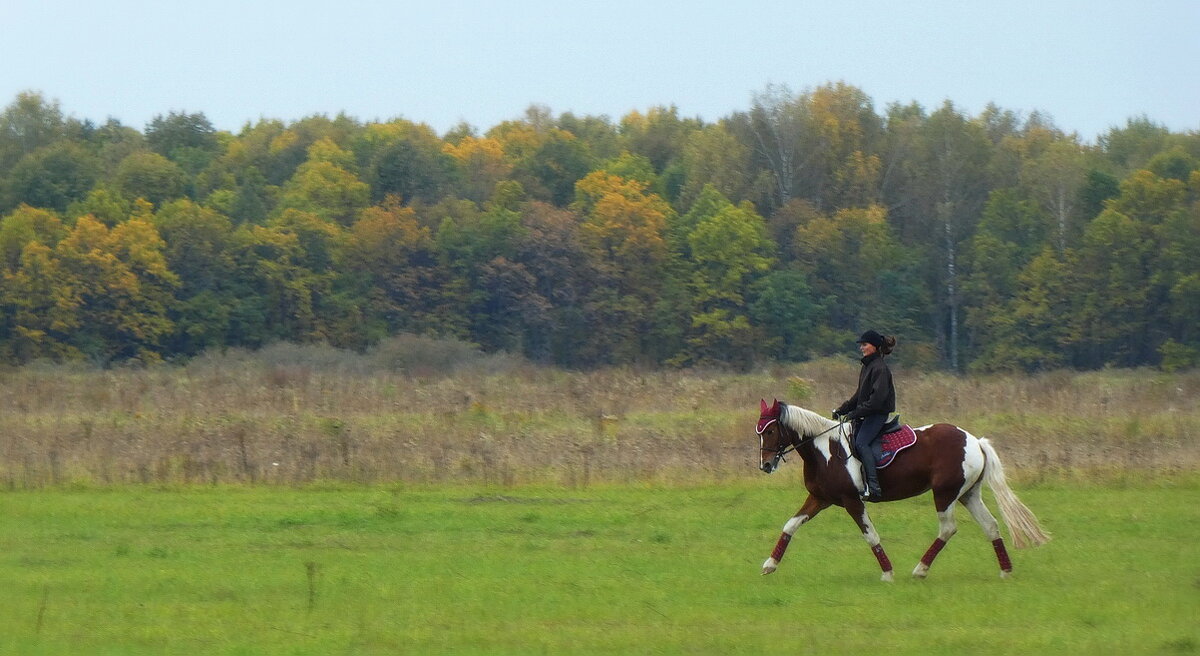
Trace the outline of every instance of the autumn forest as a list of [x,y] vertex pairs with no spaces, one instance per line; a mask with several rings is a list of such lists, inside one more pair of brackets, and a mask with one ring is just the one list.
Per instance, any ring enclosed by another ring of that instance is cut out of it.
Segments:
[[112,120],[79,119],[38,91],[22,92],[0,112],[0,362],[15,365],[41,360],[111,364],[179,361],[213,349],[258,348],[275,342],[318,343],[362,351],[392,336],[407,334],[453,339],[571,369],[609,365],[745,367],[853,352],[853,338],[868,327],[899,336],[897,355],[910,363],[966,372],[1146,366],[1174,369],[1200,365],[1200,132],[1174,133],[1147,117],[1133,117],[1090,143],[1047,117],[991,106],[973,116],[949,101],[935,108],[899,103],[878,109],[866,91],[840,82],[801,91],[771,85],[749,97],[746,109],[710,123],[661,106],[620,116],[581,116],[532,105],[522,117],[483,129],[463,124],[443,134],[409,120],[367,121],[344,115],[250,122],[235,133],[215,129],[202,112],[165,111],[140,129]]

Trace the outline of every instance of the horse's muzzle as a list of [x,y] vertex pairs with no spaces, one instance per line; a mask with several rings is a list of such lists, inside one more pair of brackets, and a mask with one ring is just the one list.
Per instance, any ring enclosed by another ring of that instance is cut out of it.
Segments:
[[771,474],[775,470],[777,466],[774,461],[766,461],[761,464],[760,468],[764,473]]

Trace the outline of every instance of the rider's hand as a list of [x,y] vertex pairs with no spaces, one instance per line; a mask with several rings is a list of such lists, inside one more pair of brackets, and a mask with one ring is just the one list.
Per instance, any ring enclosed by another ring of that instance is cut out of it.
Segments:
[[841,416],[837,410],[832,411],[832,419],[837,420],[839,420]]

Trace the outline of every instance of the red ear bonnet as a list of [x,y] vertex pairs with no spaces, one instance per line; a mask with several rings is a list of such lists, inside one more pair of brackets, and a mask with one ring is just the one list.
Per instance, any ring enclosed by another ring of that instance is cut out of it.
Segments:
[[778,400],[774,400],[772,405],[769,409],[763,399],[760,403],[760,409],[761,415],[756,427],[756,433],[761,435],[770,425],[779,419],[780,407]]

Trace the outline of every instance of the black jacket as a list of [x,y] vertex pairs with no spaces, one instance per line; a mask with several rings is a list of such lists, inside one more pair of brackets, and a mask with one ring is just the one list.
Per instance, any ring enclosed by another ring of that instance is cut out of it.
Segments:
[[895,412],[895,391],[891,373],[883,357],[878,352],[862,358],[858,387],[854,395],[837,408],[837,413],[849,419],[858,419],[868,415]]

